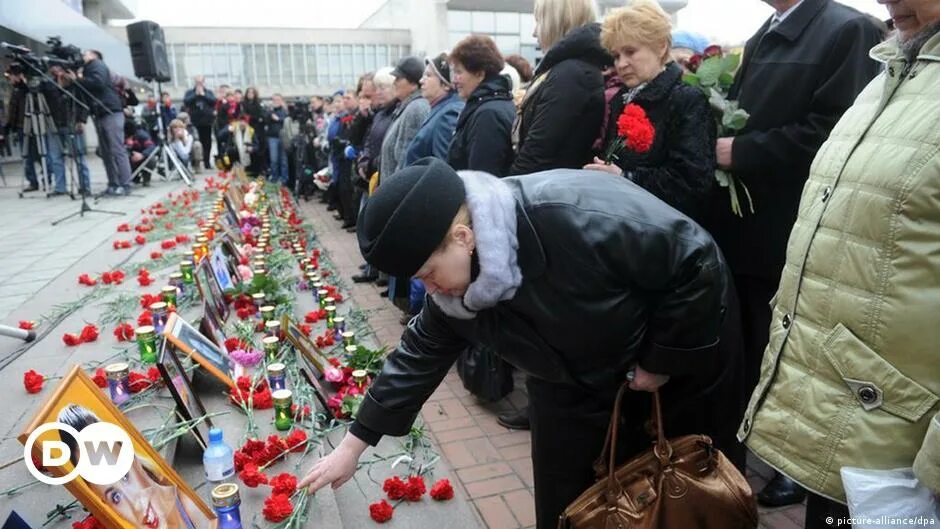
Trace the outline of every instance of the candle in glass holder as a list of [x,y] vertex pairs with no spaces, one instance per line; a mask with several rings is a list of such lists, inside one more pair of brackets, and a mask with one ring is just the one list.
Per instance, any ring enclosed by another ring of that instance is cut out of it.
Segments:
[[150,305],[149,309],[150,309],[152,316],[154,330],[158,334],[162,333],[168,317],[168,308],[166,302],[157,302]]
[[327,305],[327,300],[329,296],[329,291],[325,289],[317,289],[317,297],[320,310],[321,309],[325,309]]
[[343,343],[346,347],[355,345],[355,333],[352,331],[347,331],[342,333],[342,337]]
[[328,305],[325,307],[327,318],[326,316],[327,324],[327,329],[334,329],[335,323],[335,317],[336,307],[332,305]]
[[171,307],[175,308],[177,305],[177,287],[170,285],[161,288],[161,292],[162,298],[169,308]]
[[180,263],[180,272],[182,275],[183,281],[187,284],[194,284],[193,267],[193,262],[189,260],[185,260]]
[[193,263],[195,262],[194,258],[195,254],[192,250],[185,250],[183,254],[183,260],[186,261]]
[[196,238],[196,242],[193,248],[195,263],[197,264],[202,262],[202,260],[208,257],[208,238],[201,236]]
[[286,368],[285,364],[277,362],[278,363],[271,363],[267,365],[267,376],[271,391],[274,391],[286,389],[286,374],[285,372]]
[[281,336],[280,321],[276,320],[265,321],[265,328],[266,336],[274,336],[280,338]]
[[346,346],[344,349],[347,357],[351,357],[357,354],[358,352],[358,346],[356,345],[349,345],[351,346]]
[[177,291],[178,296],[183,294],[185,286],[184,287],[185,283],[183,279],[183,274],[180,272],[174,272],[169,275],[169,284],[175,287]]
[[263,349],[266,355],[267,361],[272,362],[277,360],[277,356],[280,348],[280,341],[278,337],[268,336],[262,338]]
[[252,294],[252,300],[257,310],[258,310],[265,305],[265,293],[261,292],[260,293]]
[[215,486],[211,492],[213,508],[218,518],[218,529],[242,529],[240,513],[240,498],[238,485],[233,483],[225,483]]
[[287,431],[292,427],[293,421],[291,412],[292,398],[292,394],[290,390],[284,389],[273,391],[272,395],[275,412],[275,426],[278,431]]
[[253,268],[265,268],[266,266],[266,262],[264,258],[260,257],[258,257],[253,260],[252,264]]
[[118,406],[129,400],[131,395],[129,381],[129,364],[121,362],[108,365],[105,369],[109,389],[110,397],[113,403]]
[[259,311],[263,322],[267,322],[271,321],[275,319],[274,313],[275,311],[275,307],[271,305],[267,305],[262,307],[261,307]]
[[267,272],[265,267],[255,267],[253,270],[253,276],[264,277],[265,277]]
[[333,319],[333,327],[335,334],[335,340],[340,341],[342,338],[342,336],[345,331],[345,318],[341,316],[335,316]]
[[157,345],[156,332],[154,326],[140,326],[135,331],[135,337],[137,342],[140,359],[143,364],[154,364],[158,361],[157,354]]
[[365,370],[359,369],[361,370],[355,370],[351,373],[352,379],[354,384],[360,388],[364,388],[367,381],[368,376],[368,372]]

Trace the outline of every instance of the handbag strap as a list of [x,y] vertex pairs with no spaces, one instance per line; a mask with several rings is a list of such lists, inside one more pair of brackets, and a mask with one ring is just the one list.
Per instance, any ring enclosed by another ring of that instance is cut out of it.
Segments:
[[[609,489],[614,489],[619,486],[615,480],[617,441],[623,397],[629,388],[629,382],[624,382],[618,391],[603,448],[601,454],[594,464],[594,469],[598,479],[603,478],[606,471]],[[658,389],[653,394],[651,418],[655,422],[656,434],[654,453],[664,467],[668,465],[673,454],[672,448],[665,436],[662,423],[661,403]]]

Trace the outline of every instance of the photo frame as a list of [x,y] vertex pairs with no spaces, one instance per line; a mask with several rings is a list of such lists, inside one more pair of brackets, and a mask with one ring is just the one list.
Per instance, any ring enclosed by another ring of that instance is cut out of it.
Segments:
[[[164,339],[157,365],[165,384],[177,405],[177,413],[182,421],[192,421],[196,418],[207,415],[206,409],[192,387],[190,378],[176,352],[176,348],[172,344],[168,345],[168,341]],[[209,430],[213,425],[210,418],[206,418],[190,430],[197,442],[204,451],[208,447]]]
[[219,347],[211,340],[197,330],[176,313],[170,313],[162,335],[178,349],[188,355],[217,379],[231,388],[236,387],[230,365],[230,360],[223,347]]
[[[204,304],[203,318],[200,320],[199,332],[209,339],[224,353],[228,356],[231,351],[228,351],[225,346],[225,342],[227,338],[224,327],[221,323],[219,317],[210,304]],[[248,375],[248,370],[234,362],[230,360],[230,369],[231,378],[237,380],[237,378],[244,375]]]
[[194,272],[195,281],[198,289],[205,302],[213,307],[221,319],[223,325],[229,316],[229,308],[226,302],[222,291],[214,275],[209,262],[209,258],[205,258],[195,267]]
[[322,379],[325,368],[329,365],[328,359],[320,350],[300,329],[287,315],[283,315],[281,322],[281,327],[287,339],[304,359],[312,370],[312,374],[318,379]]
[[307,362],[302,356],[298,355],[301,365],[299,369],[301,375],[314,391],[315,396],[328,420],[334,419],[334,416],[328,404],[327,393],[323,386],[320,382],[319,378],[312,374]]
[[[154,524],[184,527],[191,524],[195,529],[218,529],[218,520],[214,512],[159,453],[148,443],[141,433],[79,366],[75,365],[61,381],[39,411],[18,438],[24,446],[31,432],[48,423],[59,422],[68,424],[78,430],[96,422],[107,422],[122,428],[131,439],[135,453],[132,468],[125,479],[113,485],[96,485],[78,477],[63,485],[106,529],[146,529]],[[71,436],[64,436],[57,428],[40,433],[33,447],[34,457],[41,459],[42,442],[75,442]],[[45,469],[53,476],[63,477],[74,469],[75,460],[68,460],[63,465]],[[148,500],[150,505],[143,520],[129,507],[135,502]],[[141,493],[150,495],[140,499]]]
[[208,257],[209,265],[212,270],[213,274],[222,293],[235,288],[237,281],[232,275],[230,269],[230,264],[221,245],[217,245]]

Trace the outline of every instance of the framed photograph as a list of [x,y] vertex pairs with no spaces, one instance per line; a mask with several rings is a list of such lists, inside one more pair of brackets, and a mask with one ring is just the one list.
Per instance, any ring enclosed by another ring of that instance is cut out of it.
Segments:
[[217,346],[214,342],[198,331],[176,313],[170,314],[163,333],[167,340],[179,350],[188,355],[202,367],[219,380],[231,388],[236,387],[230,365],[230,359],[222,347]]
[[[225,347],[225,342],[227,338],[224,328],[220,321],[219,317],[210,304],[204,304],[203,318],[200,322],[199,330],[201,334],[210,339],[227,357],[230,352]],[[230,360],[230,367],[231,377],[236,380],[238,377],[249,374],[247,369]]]
[[[19,441],[25,445],[31,433],[47,423],[63,423],[79,431],[97,422],[111,423],[124,430],[130,438],[133,446],[133,458],[130,472],[121,480],[111,485],[100,485],[89,482],[79,476],[64,485],[75,498],[108,529],[139,529],[172,528],[217,529],[218,521],[213,511],[201,498],[153,448],[136,428],[82,370],[77,364],[64,378],[20,436]],[[75,469],[80,454],[75,437],[59,429],[54,428],[39,434],[32,448],[35,459],[42,460],[43,442],[63,444],[70,448],[71,456],[59,465],[45,468],[49,473],[57,477],[64,477]]]
[[[176,348],[164,339],[157,365],[165,384],[177,405],[177,413],[182,421],[192,421],[196,418],[205,416],[207,412],[197,394],[193,391],[190,378],[176,352]],[[213,426],[211,420],[207,417],[190,430],[192,434],[204,451],[207,446],[209,429]]]
[[287,315],[282,317],[281,326],[286,338],[293,346],[311,369],[313,374],[319,379],[322,379],[325,368],[329,365],[327,358],[320,350],[301,330]]
[[328,420],[335,418],[327,402],[327,394],[318,377],[312,373],[310,367],[302,357],[299,357],[301,365],[299,369],[301,375],[313,390],[317,400]]
[[219,284],[216,280],[210,264],[210,259],[206,258],[195,267],[194,272],[195,281],[201,295],[206,303],[212,306],[221,319],[221,323],[225,323],[229,314],[229,308]]
[[236,287],[236,283],[231,274],[230,263],[221,245],[217,245],[208,258],[210,267],[218,285],[223,293]]

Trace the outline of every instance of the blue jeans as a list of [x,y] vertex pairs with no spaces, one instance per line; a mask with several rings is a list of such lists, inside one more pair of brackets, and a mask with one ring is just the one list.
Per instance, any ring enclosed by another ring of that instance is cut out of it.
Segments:
[[267,138],[271,173],[270,181],[277,182],[284,184],[288,182],[288,163],[286,151],[280,138],[274,137]]
[[56,132],[47,132],[47,155],[48,165],[55,178],[55,184],[54,191],[59,192],[67,192],[66,172],[66,154],[71,149],[73,154],[76,158],[79,175],[79,187],[86,190],[90,190],[89,169],[85,157],[84,135],[71,132],[68,127],[62,127]]
[[25,176],[31,187],[38,187],[38,181],[35,169],[35,163],[39,160],[38,149],[34,141],[28,140],[25,136],[22,130],[17,130],[17,136],[19,141],[21,154],[24,161],[24,168]]

